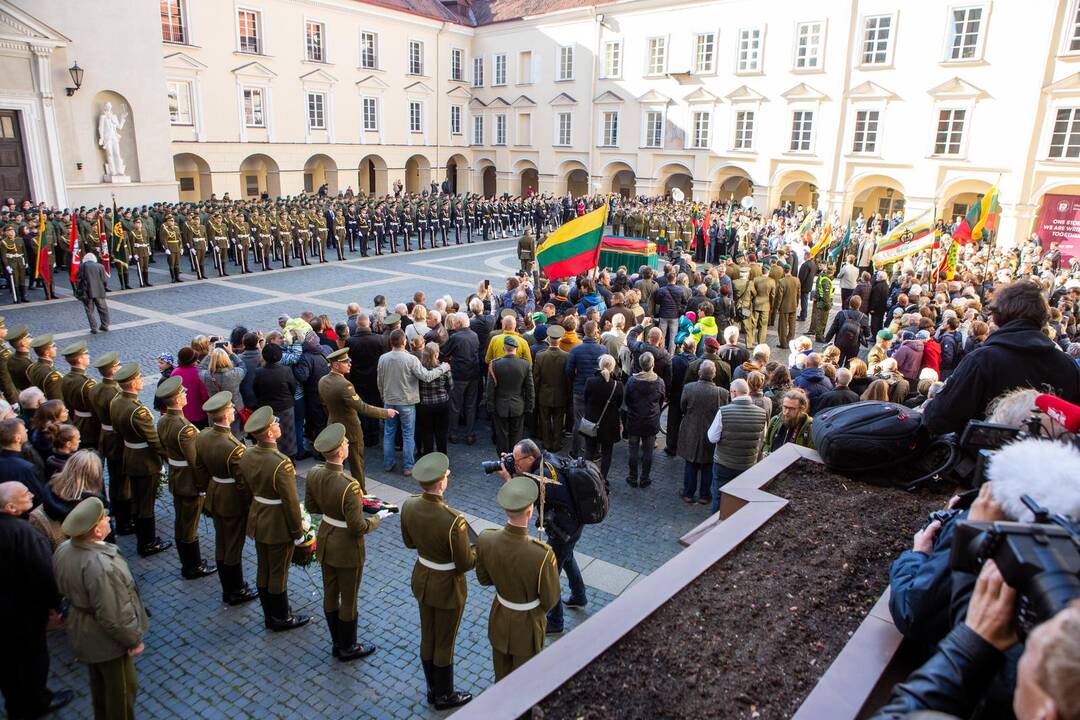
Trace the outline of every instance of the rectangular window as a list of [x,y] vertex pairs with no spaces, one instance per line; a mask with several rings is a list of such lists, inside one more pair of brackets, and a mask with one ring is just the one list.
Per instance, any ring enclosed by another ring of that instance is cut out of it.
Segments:
[[949,50],[948,60],[966,60],[976,58],[979,45],[983,8],[979,7],[952,8],[951,15]]
[[484,145],[484,117],[481,115],[477,115],[472,118],[473,121],[472,126],[472,145]]
[[813,118],[814,113],[811,111],[794,111],[792,118],[792,129],[789,150],[793,152],[809,152],[811,149],[811,145]]
[[494,145],[505,145],[506,141],[507,119],[505,114],[495,115],[495,134]]
[[451,48],[451,54],[450,61],[451,80],[458,81],[463,80],[463,73],[464,51],[459,48]]
[[892,22],[893,17],[888,15],[866,17],[864,23],[861,61],[863,65],[882,65],[889,63]]
[[458,105],[450,105],[450,130],[452,135],[462,135],[462,125],[461,121],[462,115],[462,106]]
[[617,78],[621,76],[621,43],[618,41],[609,41],[604,43],[604,78]]
[[518,84],[531,84],[533,80],[532,55],[531,51],[519,51],[518,70]]
[[880,111],[876,110],[862,110],[856,111],[852,153],[875,153],[879,127]]
[[474,57],[473,78],[473,87],[483,87],[484,83],[484,68],[483,57]]
[[318,92],[307,92],[308,127],[312,129],[326,129],[325,116],[325,103],[326,97],[324,93]]
[[613,147],[618,146],[619,118],[617,111],[606,111],[602,113],[602,146]]
[[531,113],[523,113],[518,115],[516,129],[517,133],[516,144],[520,146],[527,146],[531,145]]
[[239,48],[240,52],[260,54],[261,50],[259,20],[259,13],[251,10],[238,10],[238,17],[239,39]]
[[318,22],[305,21],[305,42],[306,60],[314,62],[326,62],[324,43],[325,28],[323,24]]
[[694,72],[698,74],[705,74],[714,72],[715,64],[715,33],[703,33],[697,35],[695,41],[694,66]]
[[162,41],[182,44],[187,42],[182,8],[182,0],[160,0],[160,7]]
[[378,37],[376,33],[368,31],[362,31],[360,37],[360,64],[363,69],[377,69],[378,65]]
[[1049,154],[1051,158],[1062,158],[1075,159],[1080,158],[1080,108],[1062,108],[1057,110],[1051,141]]
[[737,111],[735,121],[735,128],[734,149],[741,150],[751,150],[753,146],[754,127],[755,115],[755,111]]
[[494,55],[494,79],[493,86],[502,86],[507,84],[507,55],[504,53]]
[[709,144],[711,124],[711,113],[707,111],[698,111],[693,113],[693,128],[692,147],[700,149],[708,148]]
[[760,70],[761,50],[761,28],[746,28],[740,30],[738,38],[737,72],[756,72]]
[[1067,52],[1075,52],[1080,51],[1080,3],[1077,3],[1074,8],[1071,19],[1067,47]]
[[248,127],[265,127],[265,121],[263,95],[263,90],[260,88],[245,88],[243,92],[245,124]]
[[247,175],[245,178],[245,194],[250,197],[254,197],[259,195],[259,179],[257,175]]
[[797,39],[795,65],[795,69],[815,69],[820,67],[820,63],[822,32],[822,22],[817,22],[800,23],[797,27]]
[[661,147],[662,143],[663,125],[663,112],[652,110],[644,113],[644,147],[656,148]]
[[409,40],[408,73],[414,75],[422,75],[424,70],[423,55],[423,41]]
[[409,113],[409,128],[411,133],[418,133],[422,132],[422,105],[420,101],[411,100],[408,105]]
[[191,100],[191,83],[180,81],[168,81],[167,86],[170,120],[172,125],[192,125]]
[[664,73],[666,68],[666,38],[660,37],[648,38],[647,74],[653,75]]
[[560,146],[567,146],[571,145],[572,135],[572,114],[569,112],[559,112],[557,115],[557,125],[558,131],[556,144]]
[[934,155],[961,155],[962,143],[966,120],[966,109],[944,109],[939,112],[939,118],[935,141],[934,150]]
[[372,97],[364,97],[362,101],[362,109],[363,131],[378,131],[378,114],[377,99]]
[[559,51],[558,80],[564,81],[573,79],[574,75],[574,50],[573,46],[561,46]]

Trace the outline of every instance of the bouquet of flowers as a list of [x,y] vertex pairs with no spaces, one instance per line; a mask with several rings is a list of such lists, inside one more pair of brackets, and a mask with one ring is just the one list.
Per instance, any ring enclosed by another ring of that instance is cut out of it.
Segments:
[[383,500],[372,495],[362,495],[362,509],[367,514],[377,514],[382,511],[386,511],[390,513],[397,513],[401,510],[397,505]]
[[318,525],[314,523],[310,515],[302,504],[300,508],[301,518],[301,526],[303,535],[299,543],[295,544],[292,560],[293,564],[303,567],[310,565],[315,560],[317,543],[316,535]]

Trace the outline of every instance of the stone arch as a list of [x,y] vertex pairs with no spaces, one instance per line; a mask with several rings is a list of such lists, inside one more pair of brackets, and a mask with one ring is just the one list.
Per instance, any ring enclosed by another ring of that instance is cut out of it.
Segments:
[[939,202],[938,217],[949,223],[953,222],[957,216],[963,217],[974,203],[990,189],[992,183],[983,179],[973,178],[960,178],[944,185],[942,189],[937,195]]
[[588,194],[589,178],[587,168],[583,162],[576,160],[566,160],[559,166],[557,175],[559,179],[558,194],[562,195],[568,193],[575,197]]
[[520,182],[517,195],[524,197],[529,193],[530,189],[535,195],[539,190],[539,175],[537,167],[531,160],[525,159],[519,159],[514,166],[514,170],[519,174]]
[[427,157],[421,154],[412,155],[406,162],[405,167],[405,191],[411,193],[425,191],[430,189],[431,177],[431,162]]
[[192,153],[179,153],[174,156],[174,174],[179,186],[179,198],[181,202],[193,202],[209,199],[213,192],[211,169],[207,162],[201,157]]
[[874,173],[868,173],[850,178],[845,196],[849,204],[846,215],[857,217],[861,213],[866,219],[880,213],[884,216],[904,209],[905,197],[903,184],[890,176]]
[[[1080,196],[1080,183],[1062,178],[1054,178],[1042,185],[1032,197],[1032,203],[1034,211],[1031,221],[1030,227],[1017,228],[1014,242],[1019,242],[1037,232],[1045,248],[1048,248],[1050,240],[1063,241],[1060,237],[1051,238],[1041,233],[1039,220],[1042,214],[1042,210],[1048,194]],[[1003,236],[1002,242],[1010,241]],[[1076,254],[1075,248],[1071,253]]]
[[338,170],[337,163],[327,155],[319,153],[312,156],[305,162],[304,171],[304,188],[306,192],[317,192],[322,185],[326,183],[328,195],[333,196],[338,193]]
[[363,157],[358,166],[358,192],[383,196],[389,192],[388,181],[387,163],[381,156],[373,154]]
[[482,172],[482,193],[484,197],[489,198],[495,197],[497,193],[497,185],[498,181],[497,172],[494,164],[483,167]]
[[736,203],[741,201],[743,197],[753,194],[753,179],[748,171],[736,165],[725,165],[714,174],[716,190],[721,200],[728,200],[733,197]]
[[604,167],[602,175],[605,179],[605,184],[610,188],[610,192],[620,194],[626,198],[632,198],[636,196],[636,173],[633,167],[622,161],[613,161]]
[[241,178],[240,186],[243,197],[247,198],[258,197],[264,193],[271,198],[275,198],[281,195],[278,163],[273,158],[261,153],[255,153],[244,159],[240,165],[239,171]]
[[451,194],[465,193],[469,191],[469,164],[467,158],[460,154],[454,154],[447,161],[445,178],[449,186]]
[[775,208],[786,202],[790,202],[795,206],[817,206],[819,181],[811,172],[799,169],[786,169],[775,174],[770,185],[770,195],[769,208]]
[[118,119],[123,118],[124,125],[119,131],[119,151],[124,164],[124,170],[121,174],[127,176],[134,182],[139,182],[140,174],[134,112],[131,103],[122,95],[114,91],[104,90],[96,94],[93,101],[94,123],[94,143],[99,161],[100,177],[105,181],[109,172],[105,169],[106,159],[105,151],[99,146],[102,113],[108,104],[112,112]]
[[686,200],[692,199],[693,193],[693,177],[691,169],[679,162],[668,162],[654,174],[658,181],[656,186],[662,189],[663,194],[667,194],[677,188],[682,191]]

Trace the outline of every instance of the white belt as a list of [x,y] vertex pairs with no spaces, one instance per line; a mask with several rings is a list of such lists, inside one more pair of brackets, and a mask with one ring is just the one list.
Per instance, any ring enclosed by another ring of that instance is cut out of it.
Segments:
[[145,449],[149,447],[148,443],[144,442],[130,442],[124,439],[124,444],[126,448],[133,449]]
[[418,554],[417,557],[418,562],[428,568],[441,571],[449,571],[456,570],[456,564],[452,562],[448,563],[437,563],[429,560]]
[[114,432],[114,428],[110,425],[102,423],[101,426],[102,429],[110,432]]
[[188,462],[185,460],[175,460],[170,458],[166,460],[170,466],[175,467],[188,467]]
[[516,603],[508,601],[496,593],[496,600],[505,607],[509,609],[522,612],[531,610],[539,607],[540,601],[538,598],[528,603]]
[[77,417],[88,418],[92,418],[93,414],[89,411],[85,411],[75,410],[74,412]]
[[232,478],[222,478],[214,476],[213,475],[212,480],[220,484],[235,484],[236,480]]
[[254,496],[254,499],[260,503],[268,505],[281,505],[283,500],[279,499],[270,499],[259,496]]
[[332,526],[340,528],[348,528],[347,523],[344,521],[335,519],[324,515],[322,521],[331,525]]

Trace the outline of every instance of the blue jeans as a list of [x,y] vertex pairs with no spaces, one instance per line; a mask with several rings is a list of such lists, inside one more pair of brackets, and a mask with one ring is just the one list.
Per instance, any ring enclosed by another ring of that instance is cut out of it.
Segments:
[[710,463],[695,463],[686,461],[684,467],[684,479],[683,496],[690,499],[699,498],[703,500],[710,500],[710,482],[712,474],[712,467]]
[[720,488],[725,484],[730,481],[743,472],[742,470],[735,470],[713,462],[712,469],[712,498],[711,513],[718,513],[720,501]]
[[388,472],[393,468],[395,461],[395,436],[399,423],[402,430],[403,447],[402,452],[404,470],[411,470],[415,462],[415,433],[416,409],[414,405],[386,405],[384,408],[398,410],[398,415],[392,418],[388,418],[383,421],[383,469]]
[[[571,600],[584,600],[586,596],[585,585],[574,555],[574,549],[581,536],[582,529],[580,526],[567,542],[559,542],[549,537],[549,544],[555,556],[557,567],[559,572],[565,571],[570,588]],[[557,604],[547,614],[548,628],[562,629],[564,625],[563,606],[560,588],[560,598]]]
[[305,398],[302,396],[298,398],[294,398],[294,425],[297,453],[297,457],[302,456],[305,452],[305,439],[304,435],[305,431]]

